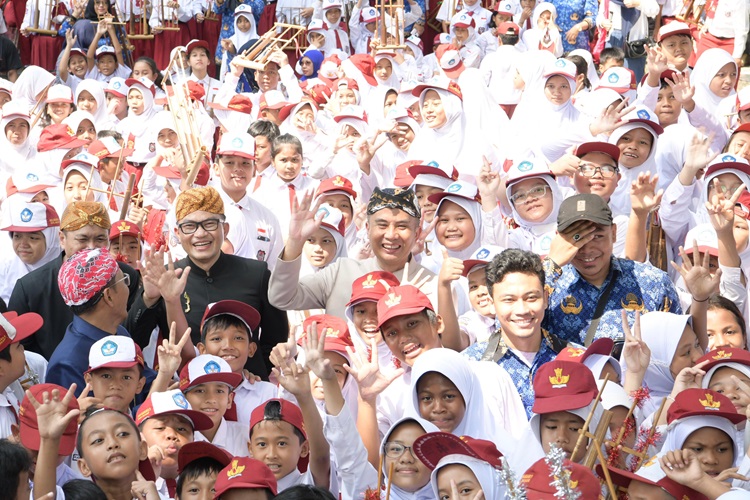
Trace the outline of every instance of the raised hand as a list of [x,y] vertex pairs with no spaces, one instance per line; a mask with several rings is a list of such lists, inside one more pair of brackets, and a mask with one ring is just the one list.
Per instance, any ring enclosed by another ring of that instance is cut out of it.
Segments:
[[702,368],[711,360],[705,360],[692,367],[687,367],[681,370],[675,378],[675,383],[673,387],[672,394],[673,396],[687,389],[694,388],[700,388],[704,376],[706,373]]
[[563,231],[558,233],[552,240],[548,257],[561,267],[571,262],[581,247],[593,239],[596,229],[596,225],[589,221],[577,221]]
[[167,264],[166,269],[159,277],[157,283],[161,295],[167,302],[180,300],[180,296],[184,293],[186,285],[187,279],[190,273],[190,267],[176,269],[170,252],[168,250],[167,255]]
[[566,153],[560,158],[554,162],[549,166],[550,170],[557,176],[564,176],[573,177],[578,171],[581,164],[580,158],[570,153]]
[[488,160],[483,157],[483,164],[479,174],[476,178],[477,188],[484,204],[485,199],[492,205],[496,206],[497,202],[498,194],[501,184],[501,179],[500,174],[492,169]]
[[695,87],[691,86],[689,75],[684,75],[680,73],[675,73],[673,80],[667,79],[666,80],[674,94],[675,100],[684,106],[692,101],[695,94]]
[[710,200],[705,203],[711,223],[717,234],[728,232],[732,232],[735,216],[734,208],[741,194],[746,190],[746,186],[743,184],[727,199],[725,194],[722,190],[717,177],[712,180],[714,189]]
[[131,494],[134,499],[153,500],[159,500],[160,498],[155,483],[151,481],[146,480],[142,474],[136,469],[136,480],[131,483]]
[[293,361],[289,361],[285,366],[278,368],[274,367],[272,370],[277,379],[282,387],[297,398],[298,400],[307,397],[311,397],[311,388],[310,379],[306,369],[299,364]]
[[74,397],[76,385],[75,383],[70,386],[65,396],[61,399],[59,389],[53,389],[50,394],[46,391],[42,393],[42,402],[37,401],[29,390],[26,391],[26,396],[34,407],[37,417],[39,436],[43,439],[57,439],[61,437],[70,421],[74,419],[79,415],[80,411],[76,409],[68,411],[68,405]]
[[293,200],[291,210],[291,214],[287,244],[293,241],[301,247],[307,239],[315,233],[320,227],[324,214],[317,215],[317,207],[311,208],[313,198],[312,193],[308,192],[303,197],[302,201]]
[[668,69],[668,60],[662,49],[659,47],[653,47],[646,45],[647,57],[646,63],[649,74],[653,74],[659,76]]
[[103,404],[102,403],[102,399],[96,398],[93,394],[93,390],[91,384],[87,384],[83,390],[78,398],[78,404],[81,414],[85,413],[89,407]]
[[289,362],[293,362],[297,355],[297,345],[295,341],[294,334],[290,333],[288,340],[286,342],[280,343],[273,347],[269,357],[271,362],[275,367],[280,368],[285,367]]
[[73,48],[77,40],[77,38],[75,34],[73,29],[67,29],[65,35],[66,41],[67,47]]
[[657,208],[661,202],[664,191],[663,189],[657,191],[656,188],[658,181],[658,175],[650,176],[650,172],[639,173],[637,178],[631,184],[630,198],[632,210],[637,213],[645,215]]
[[377,340],[373,338],[370,342],[370,360],[363,356],[359,351],[355,351],[349,347],[346,348],[351,360],[351,365],[345,364],[344,369],[357,381],[360,397],[364,401],[374,402],[378,395],[384,391],[393,381],[404,373],[404,369],[400,368],[388,375],[383,374],[380,370],[377,349]]
[[159,300],[161,296],[161,292],[159,288],[159,281],[161,277],[166,271],[164,264],[164,251],[149,249],[146,253],[144,259],[143,274],[144,300],[147,306],[151,306],[154,303]]
[[622,359],[624,360],[629,372],[640,373],[645,373],[651,358],[651,352],[649,347],[642,339],[640,324],[640,312],[636,310],[634,323],[632,331],[629,325],[626,311],[622,309],[622,323],[625,340],[622,352]]
[[[412,249],[412,254],[417,255],[424,252],[426,239],[427,239],[435,228],[437,224],[438,220],[436,215],[431,222],[424,229],[424,225],[426,221],[424,213],[421,213],[419,227],[423,228],[415,241],[414,245]],[[404,277],[408,276],[405,271]]]
[[687,450],[677,450],[667,451],[659,460],[661,468],[669,478],[682,484],[690,485],[701,480],[705,474],[697,457],[693,451]]
[[628,106],[628,100],[623,98],[619,103],[610,105],[602,112],[602,114],[591,123],[589,128],[592,135],[606,134],[610,133],[621,124],[622,117],[631,112],[634,108],[634,106]]
[[462,260],[454,257],[450,257],[446,249],[442,249],[443,260],[439,274],[438,279],[439,284],[450,286],[450,283],[459,279],[463,275],[464,265]]
[[680,173],[680,182],[684,185],[690,185],[706,167],[713,157],[711,153],[710,148],[713,137],[707,137],[702,134],[697,133],[693,137],[688,145],[682,170]]
[[721,275],[721,269],[717,269],[712,277],[710,270],[710,256],[709,252],[705,252],[702,259],[699,250],[698,243],[694,239],[692,261],[686,254],[683,247],[679,247],[679,253],[682,258],[682,264],[679,266],[673,262],[671,262],[674,269],[680,273],[684,280],[687,288],[696,302],[705,302],[710,296],[718,291]]
[[318,333],[317,322],[313,322],[308,328],[302,343],[302,347],[305,352],[305,364],[307,368],[321,380],[331,380],[336,378],[336,374],[331,365],[330,361],[324,357],[325,337],[325,332]]
[[181,352],[183,348],[190,339],[191,329],[188,328],[176,344],[176,323],[172,322],[170,326],[169,337],[163,340],[161,345],[157,347],[157,352],[159,367],[159,371],[166,373],[170,378],[180,368],[181,360]]

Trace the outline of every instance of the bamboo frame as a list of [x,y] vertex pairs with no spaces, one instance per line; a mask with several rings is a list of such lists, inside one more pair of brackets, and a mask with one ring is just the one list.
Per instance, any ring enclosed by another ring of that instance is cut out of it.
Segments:
[[[304,8],[300,7],[286,7],[281,11],[277,11],[277,14],[280,21],[280,25],[285,24],[299,26],[305,28],[309,25],[311,18],[305,18],[301,15]],[[299,31],[294,33],[285,33],[284,36],[293,41],[295,46],[294,49],[300,53],[305,51],[309,46],[309,44],[306,31]],[[292,16],[287,16],[286,11],[291,12]]]
[[649,260],[655,267],[664,271],[668,271],[668,263],[666,241],[666,235],[661,225],[657,206],[649,215],[649,220],[647,232],[647,247],[649,251]]
[[214,0],[208,0],[207,8],[204,14],[204,21],[217,22],[221,20],[219,16],[213,10]]
[[[404,33],[404,5],[403,0],[376,0],[375,8],[379,11],[379,17],[377,29],[380,44],[378,49],[390,49],[392,50],[405,48]],[[389,43],[389,35],[388,31],[391,27],[395,33],[396,43]]]
[[285,50],[292,44],[297,37],[304,34],[305,30],[303,26],[276,22],[272,28],[259,38],[257,42],[249,49],[243,53],[238,55],[235,59],[239,65],[259,71],[265,70],[271,54],[276,50]]
[[118,197],[123,199],[123,203],[120,220],[124,219],[127,214],[129,201],[131,197],[135,179],[135,175],[130,175],[127,190],[123,193],[119,193],[115,192],[115,184],[122,174],[123,170],[125,143],[121,147],[115,172],[113,179],[109,184],[106,189],[102,189],[93,187],[94,171],[99,169],[92,169],[91,174],[88,180],[86,192],[86,197],[90,191],[102,193],[107,195],[107,203],[106,205],[109,209],[113,197]]
[[178,31],[182,28],[179,27],[179,22],[176,18],[177,14],[173,7],[166,7],[172,9],[171,15],[167,18],[165,11],[165,2],[168,0],[156,0],[159,2],[160,14],[159,18],[161,25],[160,29],[163,31]]
[[151,3],[146,0],[143,1],[140,14],[136,15],[135,12],[135,0],[130,0],[130,17],[127,26],[128,28],[126,37],[130,40],[144,40],[153,39],[154,35],[151,31],[148,17],[148,9]]
[[[29,7],[31,10],[31,16],[29,26],[26,30],[28,32],[42,35],[55,36],[58,34],[58,30],[54,29],[53,20],[54,9],[56,5],[55,0],[29,0],[33,2],[33,5]],[[47,13],[46,21],[42,27],[40,23],[42,11],[39,7],[41,2]]]
[[682,7],[675,17],[679,20],[691,25],[698,26],[703,24],[701,20],[705,5],[699,5],[693,0],[685,0]]

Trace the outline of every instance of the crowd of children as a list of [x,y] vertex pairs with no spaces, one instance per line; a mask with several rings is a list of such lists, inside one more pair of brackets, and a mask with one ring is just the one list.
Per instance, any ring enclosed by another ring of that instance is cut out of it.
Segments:
[[[0,497],[12,499],[514,499],[720,499],[750,498],[750,354],[747,337],[750,308],[750,92],[739,79],[749,23],[746,1],[715,0],[686,14],[672,0],[623,2],[507,0],[485,5],[479,0],[432,2],[409,0],[399,9],[343,0],[67,1],[28,0],[3,10],[24,64],[0,78],[0,231],[0,452]],[[254,45],[283,32],[274,22],[298,25],[302,34],[285,50]]]

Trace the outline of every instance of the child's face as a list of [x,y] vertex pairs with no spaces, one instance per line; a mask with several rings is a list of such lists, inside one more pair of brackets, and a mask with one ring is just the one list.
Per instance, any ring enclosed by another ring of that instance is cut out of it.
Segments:
[[396,106],[398,95],[395,91],[390,91],[387,95],[385,99],[383,113],[386,117],[388,113],[394,106]]
[[468,276],[469,300],[474,310],[482,316],[491,318],[495,318],[495,309],[492,299],[489,294],[486,284],[486,268],[482,267],[469,273]]
[[739,348],[744,349],[746,345],[746,339],[742,333],[742,330],[734,315],[728,309],[718,308],[712,308],[707,311],[707,322],[708,350],[710,351],[721,348]]
[[533,222],[540,222],[547,218],[552,211],[553,207],[553,198],[552,191],[546,181],[540,178],[530,178],[517,183],[513,184],[511,188],[511,197],[521,193],[526,193],[526,197],[523,201],[519,200],[512,202],[516,211],[524,221]]
[[436,187],[416,184],[415,194],[420,207],[421,212],[427,222],[431,222],[435,216],[437,206],[428,199],[430,195],[443,192],[443,190]]
[[[389,471],[393,465],[392,484],[407,492],[412,493],[424,487],[430,481],[430,470],[413,454],[412,447],[417,438],[425,434],[423,428],[414,421],[408,421],[399,425],[389,436],[384,448],[384,470]],[[394,457],[401,451],[401,455]],[[402,451],[402,447],[408,447]]]
[[602,74],[609,69],[613,67],[624,67],[624,61],[613,57],[610,57],[604,62],[599,65],[599,73]]
[[461,464],[451,464],[440,468],[437,474],[438,498],[452,498],[452,489],[451,482],[455,482],[460,498],[475,498],[478,493],[483,491],[481,485],[470,468]]
[[670,371],[674,379],[682,369],[694,366],[698,359],[704,354],[696,335],[690,325],[686,325],[679,341],[678,346],[670,364]]
[[0,107],[11,100],[11,95],[6,91],[2,90],[1,92],[0,90]]
[[255,149],[256,161],[255,159],[256,168],[260,167],[264,168],[271,164],[271,144],[267,137],[261,135],[255,136]]
[[713,427],[703,427],[691,433],[683,444],[682,450],[691,450],[696,454],[699,461],[704,472],[713,478],[727,469],[733,467],[734,459],[734,444],[728,435],[724,432]]
[[727,147],[727,152],[728,152],[734,155],[741,156],[746,159],[750,158],[750,132],[740,131],[742,132],[735,132],[732,136]]
[[179,500],[212,500],[214,497],[214,487],[218,473],[212,472],[209,473],[203,473],[183,482],[181,491],[179,491],[176,498]]
[[110,76],[116,71],[117,67],[117,61],[115,56],[111,54],[107,54],[99,57],[96,61],[97,68],[102,75],[106,76]]
[[730,197],[736,190],[740,188],[743,184],[737,175],[727,172],[717,176],[709,183],[708,190],[708,195],[709,199],[716,194],[716,183],[719,189],[726,197]]
[[681,71],[687,67],[688,59],[692,53],[693,43],[691,37],[684,35],[673,35],[662,40],[659,44],[667,58],[669,64],[671,64]]
[[233,399],[232,389],[225,384],[217,382],[207,382],[190,389],[185,395],[192,408],[206,414],[212,420],[215,429],[217,428],[226,412],[231,406]]
[[62,120],[71,114],[72,109],[72,105],[69,103],[54,102],[56,103],[48,103],[48,113],[52,119],[53,123],[59,124]]
[[394,356],[410,367],[422,353],[430,349],[442,347],[438,336],[443,330],[442,318],[438,317],[437,324],[432,324],[424,311],[412,314],[399,316],[390,319],[383,324],[381,330],[384,340]]
[[[741,110],[738,114],[738,120],[740,124],[742,124],[750,122],[750,109],[744,109],[746,110]],[[3,100],[2,99],[4,95],[3,93],[0,93],[0,104],[4,104]],[[8,99],[4,102],[6,102],[11,99]]]
[[84,79],[88,70],[87,61],[85,57],[77,53],[70,56],[68,64],[68,72],[81,79]]
[[546,81],[544,90],[546,98],[554,105],[559,106],[564,104],[570,100],[572,93],[570,82],[563,76],[556,75],[551,77]]
[[266,420],[260,422],[251,429],[251,438],[248,447],[251,457],[263,462],[270,468],[277,480],[281,479],[296,469],[299,458],[309,455],[309,445],[307,441],[300,443],[299,437],[295,434],[293,426],[287,422]]
[[552,19],[552,15],[550,11],[545,11],[540,14],[540,15],[537,22],[537,26],[540,28],[545,28],[550,25]]
[[37,262],[43,257],[46,250],[46,239],[41,231],[35,232],[14,232],[12,236],[12,244],[14,252],[25,264],[33,264]]
[[709,89],[716,95],[722,98],[728,97],[734,89],[738,77],[737,66],[733,63],[726,63],[716,74],[709,83]]
[[99,163],[99,173],[101,178],[103,182],[109,184],[114,178],[117,170],[118,158],[103,158]]
[[161,450],[164,457],[161,464],[161,477],[176,477],[177,471],[177,460],[179,451],[183,445],[193,441],[193,428],[190,422],[182,416],[170,414],[148,418],[142,425],[141,432],[148,446],[158,446]]
[[454,27],[453,30],[454,37],[459,43],[463,43],[467,40],[469,36],[469,32],[468,28],[460,27]]
[[463,420],[466,409],[466,404],[462,395],[453,382],[442,374],[435,372],[428,372],[418,380],[416,388],[420,414],[424,419],[429,421],[439,428],[442,432],[451,433]]
[[633,480],[630,484],[627,490],[629,500],[671,500],[674,498],[662,488]]
[[332,234],[327,230],[323,228],[318,228],[307,240],[304,244],[303,248],[305,256],[313,267],[318,268],[322,268],[328,265],[335,257],[337,248],[336,242]]
[[79,429],[79,433],[83,433],[81,440],[82,446],[79,467],[85,477],[93,476],[99,480],[126,480],[130,478],[135,479],[135,472],[138,468],[139,461],[147,458],[147,449],[146,442],[141,440],[140,436],[127,416],[118,412],[104,411],[90,417],[84,426]]
[[504,13],[503,13],[498,12],[493,15],[493,19],[494,21],[496,26],[505,22],[507,22],[511,20],[511,16],[508,15]]
[[228,193],[244,193],[254,174],[254,163],[251,159],[236,155],[222,155],[217,157],[217,162],[215,165],[215,172],[219,175],[221,183],[222,189]]
[[92,191],[87,192],[88,181],[78,171],[74,171],[67,177],[64,188],[64,194],[66,205],[74,201],[93,201],[94,192]]
[[356,94],[354,90],[346,88],[339,88],[337,91],[337,96],[339,103],[342,107],[349,105],[356,105],[357,101]]
[[632,168],[640,166],[648,159],[653,143],[653,135],[643,128],[635,128],[623,134],[617,142],[617,145],[620,150],[620,163],[627,168]]
[[378,328],[377,313],[377,302],[367,300],[357,303],[352,306],[352,313],[353,323],[357,332],[364,341],[369,345],[372,338],[380,341],[380,329]]
[[232,326],[223,330],[215,329],[207,333],[204,344],[199,343],[198,347],[201,354],[211,354],[222,358],[228,363],[234,373],[241,373],[248,358],[254,354],[254,347],[251,354],[251,346],[255,346],[255,343],[251,343],[249,334],[246,329],[236,326]]
[[310,77],[314,74],[314,66],[312,61],[307,57],[302,57],[300,60],[300,64],[303,76]]
[[434,90],[429,90],[425,95],[422,105],[421,114],[426,124],[430,128],[439,128],[446,123],[447,119],[444,107],[440,95]]
[[[623,406],[617,406],[610,409],[612,413],[612,418],[609,425],[610,435],[614,437],[618,436],[620,431],[625,423],[629,409]],[[630,432],[624,439],[623,443],[632,449],[635,445],[636,436],[637,432]],[[634,417],[630,416],[631,422],[634,422]],[[614,380],[611,377],[610,380]]]
[[371,33],[374,33],[376,28],[376,22],[369,22],[365,24],[365,29]]
[[581,158],[581,163],[590,167],[614,167],[616,173],[611,177],[605,177],[600,170],[595,170],[593,177],[586,177],[579,169],[574,176],[574,185],[578,193],[596,194],[605,200],[609,200],[616,188],[619,180],[621,176],[618,171],[618,165],[611,157],[603,153],[597,152],[593,152],[587,154]]
[[297,178],[300,172],[302,165],[302,156],[293,145],[284,145],[273,159],[274,168],[275,168],[280,179],[286,182],[290,182]]
[[248,32],[251,28],[251,22],[247,19],[248,18],[242,15],[238,17],[236,24],[237,27],[240,32],[244,33]]
[[393,70],[392,64],[388,58],[384,57],[377,62],[374,71],[374,75],[383,81],[388,80],[392,74]]
[[327,10],[326,11],[325,16],[327,21],[333,26],[331,27],[337,27],[338,24],[341,17],[341,9],[337,8],[332,8]]
[[166,148],[176,147],[178,144],[178,138],[177,134],[174,130],[170,129],[163,129],[159,131],[157,139],[158,142],[161,147]]
[[339,209],[342,213],[345,223],[345,227],[348,227],[352,221],[353,213],[352,201],[347,195],[341,194],[325,194],[324,198],[325,202],[335,208]]
[[313,123],[315,119],[315,115],[310,105],[306,104],[299,108],[293,117],[292,121],[294,126],[298,128],[302,129],[306,128],[309,124]]
[[122,235],[122,245],[121,247],[119,237],[110,242],[110,251],[114,257],[120,254],[126,258],[126,262],[132,265],[136,264],[140,259],[140,252],[141,250],[139,241],[133,236],[127,235]]
[[353,153],[353,149],[355,144],[357,140],[361,138],[361,134],[353,127],[350,125],[344,125],[340,132],[340,136],[343,145],[345,149]]
[[664,127],[677,123],[681,109],[681,104],[675,99],[673,91],[668,86],[659,90],[657,101],[657,105],[655,111],[659,120],[660,124]]
[[83,90],[79,95],[77,103],[77,109],[83,111],[87,111],[92,114],[95,114],[98,108],[98,104],[96,100],[92,94],[88,90]]
[[[415,137],[414,132],[411,127],[403,123],[399,123],[396,128],[396,131],[390,134],[390,140],[395,147],[404,152],[408,152],[409,148]],[[434,209],[430,217],[430,221],[434,214]],[[415,114],[415,117],[419,117],[419,114]],[[416,121],[420,124],[421,119]],[[419,106],[418,101],[415,105]]]
[[192,71],[197,72],[205,71],[209,63],[208,53],[202,48],[198,48],[191,51],[189,55],[189,65]]
[[144,98],[140,90],[134,89],[129,91],[127,100],[128,106],[132,112],[136,115],[141,115],[144,111]]
[[[328,360],[335,373],[340,388],[343,389],[348,374],[343,367],[344,364],[348,364],[348,362],[344,356],[334,351],[324,351],[324,358]],[[324,400],[323,382],[311,370],[309,374],[311,382],[312,393],[314,398],[321,401]]]
[[83,119],[80,123],[76,132],[76,136],[80,139],[89,142],[89,143],[96,139],[96,131],[94,126],[92,122],[87,119]]
[[143,78],[144,77],[149,79],[150,81],[155,82],[157,78],[157,76],[152,69],[151,66],[144,61],[139,61],[134,64],[131,77],[137,79]]
[[471,218],[465,209],[453,202],[445,200],[441,205],[437,215],[438,221],[435,230],[438,241],[447,249],[451,251],[460,251],[466,248],[473,243],[476,237],[476,232],[474,224]]
[[[273,109],[267,108],[260,112],[262,118],[266,120],[270,121],[278,126],[281,122],[279,115],[280,109]],[[269,145],[269,155],[270,153],[270,143]],[[256,147],[257,149],[257,142]]]
[[325,36],[318,32],[311,32],[308,36],[309,41],[312,46],[316,48],[319,48],[323,46],[325,42]]
[[127,111],[127,97],[119,97],[107,92],[106,97],[108,107],[114,106],[110,108],[113,115],[119,115]]
[[25,353],[23,345],[20,343],[13,343],[8,348],[11,357],[10,361],[0,360],[0,367],[2,367],[2,373],[3,379],[11,382],[23,376],[25,369]]
[[564,450],[567,458],[576,463],[583,459],[586,451],[586,447],[582,446],[577,450],[576,456],[571,456],[579,436],[579,431],[582,427],[585,421],[580,417],[565,410],[541,415],[540,424],[540,431],[541,443],[546,455],[550,452],[550,443],[556,444]]
[[520,4],[522,9],[533,9],[536,5],[536,0],[521,0]]
[[125,412],[129,411],[129,405],[143,388],[146,381],[145,377],[141,376],[139,368],[135,366],[128,368],[103,368],[84,375],[84,378],[87,384],[91,384],[94,397],[101,400],[103,406]]
[[8,141],[14,145],[20,145],[24,143],[28,137],[30,125],[25,119],[17,118],[10,121],[5,128],[5,134]]
[[464,0],[464,5],[468,6],[472,6],[476,4],[479,1],[477,0]]
[[709,383],[708,388],[722,394],[730,399],[734,405],[737,412],[744,415],[750,402],[750,396],[744,391],[740,390],[740,388],[732,379],[733,376],[746,384],[750,384],[750,378],[740,371],[727,367],[723,367],[716,370],[712,376]]

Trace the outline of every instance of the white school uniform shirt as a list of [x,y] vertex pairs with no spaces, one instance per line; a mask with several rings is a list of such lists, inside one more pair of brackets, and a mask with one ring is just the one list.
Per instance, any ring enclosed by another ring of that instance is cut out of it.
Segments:
[[162,26],[165,19],[175,19],[180,22],[187,22],[192,18],[193,12],[189,2],[180,2],[179,7],[175,8],[168,6],[170,0],[153,0],[151,15],[149,19],[149,24],[152,29],[157,28]]
[[748,4],[747,0],[720,0],[717,4],[713,18],[706,18],[706,24],[708,33],[719,38],[734,38],[734,47],[732,53],[732,57],[736,59],[741,58],[744,51],[748,32],[750,29],[750,20],[748,12]]
[[125,79],[129,78],[131,73],[131,69],[126,66],[119,64],[115,72],[108,76],[104,75],[100,72],[96,66],[87,72],[86,77],[87,79],[91,79],[108,84],[112,78],[117,77]]
[[266,180],[264,180],[262,187],[253,193],[251,197],[273,212],[277,217],[280,226],[283,239],[287,238],[291,216],[290,199],[290,184],[294,184],[295,194],[298,202],[300,202],[307,191],[314,192],[319,182],[309,177],[300,174],[294,181],[288,183],[279,178],[275,170],[272,175]]
[[5,438],[9,438],[12,434],[11,426],[19,424],[18,418],[19,402],[15,395],[10,387],[7,387],[0,395],[0,439]]
[[662,6],[662,11],[661,13],[663,17],[675,17],[680,11],[683,7],[684,3],[683,0],[657,0],[658,4]]
[[215,96],[218,92],[222,84],[219,80],[211,77],[207,74],[203,79],[198,79],[192,72],[188,79],[196,82],[202,85],[206,94],[205,99],[205,103],[213,102]]
[[393,381],[377,398],[377,419],[379,434],[381,438],[386,434],[393,424],[405,416],[407,397],[410,397],[410,390],[412,374],[411,367],[404,365],[404,374]]
[[[277,259],[283,247],[283,241],[285,234],[282,234],[278,219],[273,212],[257,201],[246,195],[236,203],[220,189],[218,190],[225,204],[238,208],[226,216],[229,223],[229,233],[228,238],[234,247],[234,254],[239,256],[267,262],[270,271],[273,271]],[[234,234],[244,234],[244,238],[234,238]],[[241,231],[233,231],[241,227]]]
[[235,457],[249,457],[249,452],[247,444],[249,437],[249,417],[247,423],[226,421],[223,417],[214,437],[213,441],[209,441],[201,432],[195,431],[194,441],[201,441],[210,442],[214,445],[225,450]]
[[234,402],[237,412],[237,421],[241,423],[249,425],[251,412],[258,406],[269,400],[276,397],[277,388],[273,384],[263,381],[257,381],[251,384],[248,380],[243,379],[243,381],[234,391]]

